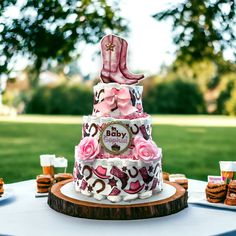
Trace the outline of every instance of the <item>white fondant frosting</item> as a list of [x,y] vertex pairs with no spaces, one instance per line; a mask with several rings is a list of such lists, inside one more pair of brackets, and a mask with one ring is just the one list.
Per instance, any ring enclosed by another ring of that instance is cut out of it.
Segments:
[[130,201],[139,198],[143,199],[152,196],[152,193],[161,191],[163,182],[162,179],[162,173],[161,160],[156,160],[149,163],[145,163],[140,160],[131,160],[115,158],[111,159],[96,159],[92,164],[81,160],[76,160],[74,170],[75,190],[87,196],[93,195],[98,200],[107,197],[110,201],[115,202],[119,200]]
[[[142,101],[142,94],[143,90],[142,86],[127,85],[112,83],[98,83],[94,88],[94,107],[92,115],[83,117],[82,138],[89,137],[94,138],[99,145],[99,152],[96,154],[95,159],[89,162],[81,159],[75,147],[75,164],[73,173],[75,190],[86,196],[93,196],[95,200],[104,201],[107,199],[114,204],[122,201],[129,202],[135,201],[135,199],[145,199],[150,197],[154,194],[161,192],[163,187],[162,168],[162,156],[161,149],[157,148],[159,156],[145,159],[136,157],[133,153],[134,148],[138,145],[134,138],[141,137],[144,143],[152,144],[151,129],[151,117],[143,112]],[[119,102],[123,102],[121,93],[123,92],[129,109],[125,110],[121,105],[119,107]],[[102,110],[103,106],[106,110],[105,114]]]
[[109,117],[105,117],[87,116],[83,116],[83,129],[82,133],[83,137],[88,136],[99,138],[101,129],[106,124],[114,122],[118,122],[123,124],[129,126],[130,129],[133,137],[147,135],[150,139],[152,130],[151,123],[151,117],[149,116],[142,118],[138,118],[130,120],[131,119],[120,119]]

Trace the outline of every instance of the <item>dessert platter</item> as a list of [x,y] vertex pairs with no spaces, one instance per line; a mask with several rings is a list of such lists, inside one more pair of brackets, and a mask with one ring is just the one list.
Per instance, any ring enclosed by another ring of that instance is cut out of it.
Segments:
[[75,160],[73,172],[73,180],[66,180],[53,185],[49,192],[48,203],[51,208],[62,213],[78,217],[101,219],[131,219],[157,217],[175,213],[187,207],[187,191],[180,185],[163,180],[162,167],[162,150],[152,139],[152,132],[151,117],[143,111],[142,96],[143,87],[136,84],[145,76],[130,73],[126,66],[127,54],[127,40],[114,35],[106,35],[101,41],[101,50],[103,65],[101,73],[101,82],[94,86],[94,104],[92,114],[83,117],[82,136],[81,141],[75,147]]
[[189,191],[189,197],[188,202],[190,203],[212,207],[221,208],[225,209],[236,210],[236,178],[235,180],[236,174],[236,161],[220,161],[221,176],[208,176],[208,183],[206,183],[199,188],[199,192]]

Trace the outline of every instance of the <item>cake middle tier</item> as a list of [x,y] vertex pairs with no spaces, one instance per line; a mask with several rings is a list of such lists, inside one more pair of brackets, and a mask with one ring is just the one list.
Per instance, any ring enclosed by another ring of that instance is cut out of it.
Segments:
[[93,116],[108,116],[118,118],[127,118],[140,116],[143,112],[142,101],[142,94],[143,88],[142,86],[111,83],[106,84],[104,83],[98,83],[94,88],[94,99]]
[[83,116],[82,138],[88,137],[92,137],[96,139],[102,145],[102,149],[98,158],[109,158],[115,155],[119,155],[122,159],[122,157],[129,156],[133,149],[132,142],[134,139],[140,137],[146,140],[151,139],[151,133],[152,129],[151,124],[151,120],[150,116],[143,118],[131,119],[133,120],[125,119],[118,119],[110,117]]

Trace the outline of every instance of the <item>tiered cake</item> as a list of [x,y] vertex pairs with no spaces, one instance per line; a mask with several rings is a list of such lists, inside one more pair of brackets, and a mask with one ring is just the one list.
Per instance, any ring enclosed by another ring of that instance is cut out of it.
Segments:
[[161,158],[162,160],[162,150],[152,141],[150,116],[143,112],[142,101],[142,86],[133,85],[143,78],[143,75],[135,75],[130,73],[126,67],[127,43],[125,40],[114,35],[107,35],[102,39],[101,44],[103,63],[103,68],[101,74],[102,82],[94,86],[94,104],[92,116],[84,116],[83,123],[82,138],[79,144],[75,148],[74,182],[75,190],[86,196],[91,196],[98,200],[108,199],[112,202],[128,201],[140,198],[142,199],[150,197],[154,194],[160,192],[163,184]]

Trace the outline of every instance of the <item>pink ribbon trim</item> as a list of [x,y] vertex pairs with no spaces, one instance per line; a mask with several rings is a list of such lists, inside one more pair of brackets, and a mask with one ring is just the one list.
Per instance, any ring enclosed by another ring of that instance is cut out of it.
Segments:
[[131,99],[130,95],[129,90],[128,88],[122,88],[119,90],[115,88],[111,88],[113,89],[105,89],[104,96],[104,100],[101,102],[95,105],[94,104],[95,110],[96,109],[105,114],[109,113],[111,110],[117,107],[121,113],[122,115],[126,116],[131,114],[137,111],[137,108],[133,107],[131,103]]

